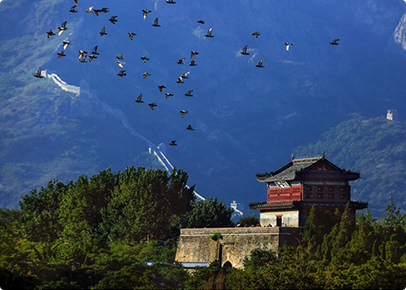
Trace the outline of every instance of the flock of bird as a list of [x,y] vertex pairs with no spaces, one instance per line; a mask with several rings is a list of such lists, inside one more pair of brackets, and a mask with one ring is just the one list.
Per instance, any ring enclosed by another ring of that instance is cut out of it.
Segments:
[[[93,49],[90,54],[84,50],[78,50],[78,60],[82,63],[91,62],[99,56],[97,44]],[[45,33],[48,39],[57,35],[59,36],[68,29],[66,20],[56,29],[58,30],[57,34],[51,29]],[[90,6],[84,12],[98,16],[102,13],[109,13],[109,8],[104,7],[100,9],[94,9],[94,6]],[[62,40],[62,50],[57,53],[57,57],[61,58],[66,56],[65,51],[71,43],[67,40]],[[121,68],[124,68],[125,63],[123,53],[117,55],[115,63]],[[191,59],[188,65],[192,67],[197,66],[196,61],[196,56],[200,53],[196,51],[191,51]],[[189,78],[188,76],[191,72],[186,72],[177,78],[176,83],[184,83],[184,80]],[[213,29],[211,26],[204,36],[207,38],[214,38]],[[74,0],[75,4],[68,11],[71,13],[77,13],[78,0]],[[152,11],[147,9],[142,9],[142,16],[144,21]],[[114,25],[118,22],[117,15],[109,17],[108,21]],[[245,45],[240,52],[241,55],[249,55],[248,49],[248,45]],[[158,28],[162,26],[159,23],[158,17],[155,17],[152,26]],[[99,33],[100,37],[108,35],[106,31],[106,26],[103,26]],[[125,69],[121,69],[116,75],[120,77],[125,77],[127,74]],[[44,78],[40,67],[34,76],[35,78]],[[135,101],[137,103],[144,103],[142,93],[138,95]],[[133,32],[128,32],[128,38],[132,41],[137,34]],[[264,68],[262,57],[255,66],[258,68]],[[176,63],[181,65],[185,64],[186,58],[181,58],[176,61]],[[158,105],[154,102],[148,103],[148,105],[152,111]],[[250,34],[257,39],[261,35],[257,30]],[[188,90],[184,95],[188,97],[193,97],[193,90]],[[285,42],[285,50],[288,51],[293,44],[291,43]],[[339,44],[339,39],[335,39],[329,43],[334,46]],[[182,118],[189,112],[185,110],[180,110],[179,112]],[[145,63],[150,60],[148,57],[142,55],[141,60]],[[166,86],[161,84],[157,87],[161,93],[166,87]],[[144,79],[152,75],[145,71],[143,74],[143,79]],[[175,0],[165,0],[167,4],[176,4]],[[165,91],[165,97],[168,98],[173,96],[173,94]],[[194,131],[195,130],[190,124],[185,128],[190,131]],[[168,144],[172,146],[177,146],[175,139]],[[201,24],[205,24],[205,20],[198,20],[197,23]]]

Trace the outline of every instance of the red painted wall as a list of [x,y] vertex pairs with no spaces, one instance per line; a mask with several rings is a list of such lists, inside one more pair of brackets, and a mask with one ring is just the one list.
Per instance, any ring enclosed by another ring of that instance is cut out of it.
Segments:
[[269,186],[268,188],[268,192],[267,203],[280,202],[288,202],[301,200],[302,185],[300,184],[296,184],[298,185],[291,185],[290,187],[286,188],[282,188],[275,186]]

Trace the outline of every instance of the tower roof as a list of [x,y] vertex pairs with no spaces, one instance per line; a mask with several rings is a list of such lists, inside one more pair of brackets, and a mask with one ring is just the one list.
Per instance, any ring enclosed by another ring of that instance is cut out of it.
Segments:
[[307,158],[303,158],[295,159],[292,155],[292,160],[288,163],[275,171],[256,174],[256,179],[262,183],[267,183],[279,181],[289,181],[307,179],[349,180],[355,180],[359,178],[360,173],[342,169],[326,159],[323,154],[322,156]]

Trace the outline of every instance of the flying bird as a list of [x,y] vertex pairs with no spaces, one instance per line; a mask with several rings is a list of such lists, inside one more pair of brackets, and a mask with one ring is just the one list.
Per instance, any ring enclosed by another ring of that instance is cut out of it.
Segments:
[[60,58],[64,56],[66,56],[66,53],[65,55],[63,50],[57,53],[59,59]]
[[285,42],[285,47],[286,51],[289,51],[289,47],[294,45],[292,44],[288,44],[290,43]]
[[93,59],[97,59],[98,57],[97,56],[92,54],[92,55],[89,56],[89,62],[92,62]]
[[66,41],[61,42],[63,43],[63,48],[64,50],[68,47],[67,46],[71,44],[70,42],[65,40]]
[[263,63],[263,59],[261,58],[257,65],[255,66],[260,68],[264,67],[262,63]]
[[55,35],[55,32],[54,34],[53,29],[50,29],[47,33],[47,38],[49,38]]
[[151,12],[151,10],[145,9],[142,10],[143,14],[143,19],[145,20],[147,16],[147,14]]
[[141,75],[143,75],[143,79],[144,79],[149,76],[152,75],[147,72],[145,72]]
[[171,146],[176,146],[179,144],[176,144],[176,141],[172,141],[168,144]]
[[117,59],[123,60],[123,53],[119,54],[121,55],[116,56]]
[[184,79],[188,79],[188,76],[186,75],[190,74],[190,72],[186,72],[180,76]]
[[79,61],[83,63],[87,63],[86,59],[87,55],[79,55]]
[[142,92],[137,98],[135,101],[137,103],[144,103],[144,101],[142,101]]
[[128,33],[130,40],[133,40],[133,37],[138,34],[130,32]]
[[167,87],[163,85],[159,85],[158,87],[160,92],[162,92],[163,89]]
[[197,23],[204,24],[205,24],[205,21],[201,20],[198,20]]
[[197,66],[197,64],[195,64],[196,59],[192,59],[190,63],[189,62],[189,66]]
[[69,12],[73,13],[77,13],[77,9],[76,11],[75,9],[77,5],[75,5],[71,7],[69,11]]
[[250,34],[252,35],[256,38],[259,38],[257,37],[261,34],[259,32],[255,31]]
[[123,66],[125,63],[126,62],[115,61],[116,64],[122,68],[123,68]]
[[142,58],[141,56],[141,60],[145,63],[147,63],[145,62],[151,60],[147,57],[143,56]]
[[243,49],[240,53],[243,55],[249,55],[249,52],[248,54],[247,49],[248,45],[245,45]]
[[151,25],[155,27],[159,27],[162,26],[158,24],[158,17],[156,17],[153,24]]
[[152,111],[153,109],[154,111],[154,107],[157,107],[157,104],[153,102],[148,104]]
[[208,38],[214,37],[212,34],[212,28],[209,28],[209,29],[206,35],[204,36],[206,37],[210,37]]
[[58,28],[58,35],[61,35],[64,31],[68,29],[67,27],[66,29],[66,25],[67,21],[63,22]]
[[182,110],[180,110],[181,117],[183,118],[185,115],[186,113],[187,115],[188,111]]
[[78,5],[78,0],[75,0],[75,4]]
[[177,3],[173,1],[175,0],[166,0],[166,3],[171,4],[175,4]]
[[100,33],[99,32],[100,36],[108,35],[107,34],[105,31],[105,27],[103,27]]
[[165,93],[165,97],[168,98],[172,96],[174,96],[174,94],[170,93]]
[[120,73],[116,74],[121,77],[126,76],[126,70],[122,70],[118,72]]
[[185,64],[182,62],[186,59],[184,58],[179,59],[176,63],[179,64]]
[[182,79],[183,79],[182,76],[179,76],[179,77],[176,82],[179,83],[184,83]]
[[185,96],[192,97],[194,96],[191,94],[193,91],[194,90],[190,90],[186,92],[185,95]]
[[84,11],[88,13],[91,14],[93,13],[92,8],[93,10],[93,6],[91,6],[87,8],[88,9]]
[[109,19],[108,19],[112,24],[116,24],[117,20],[117,18],[116,20],[117,16],[113,16]]
[[188,130],[190,130],[194,131],[195,129],[191,127],[193,126],[189,125],[185,128]]
[[98,55],[100,54],[96,51],[98,50],[98,46],[96,46],[92,49],[94,50],[91,52],[93,55]]
[[84,63],[86,62],[87,52],[83,50],[79,50],[79,52],[78,50],[79,54],[78,58],[80,62]]
[[331,42],[329,43],[332,45],[339,45],[338,41],[341,39],[335,39]]
[[36,73],[35,75],[34,73],[34,77],[39,78],[44,78],[44,76],[42,76],[42,71],[40,67]]
[[198,55],[199,53],[195,51],[191,51],[191,58],[193,58],[193,57]]

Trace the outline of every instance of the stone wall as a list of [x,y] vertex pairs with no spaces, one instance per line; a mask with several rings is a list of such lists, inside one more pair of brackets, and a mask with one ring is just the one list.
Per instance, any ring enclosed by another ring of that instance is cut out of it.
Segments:
[[[193,229],[181,229],[175,261],[182,262],[206,262],[210,263],[218,259],[223,267],[226,262],[230,262],[233,267],[242,268],[244,259],[253,250],[258,248],[277,252],[279,247],[285,244],[296,246],[298,242],[299,234],[303,228],[283,227],[245,227],[243,228],[215,228]],[[217,241],[213,241],[210,237],[214,233],[218,233],[223,237]]]

